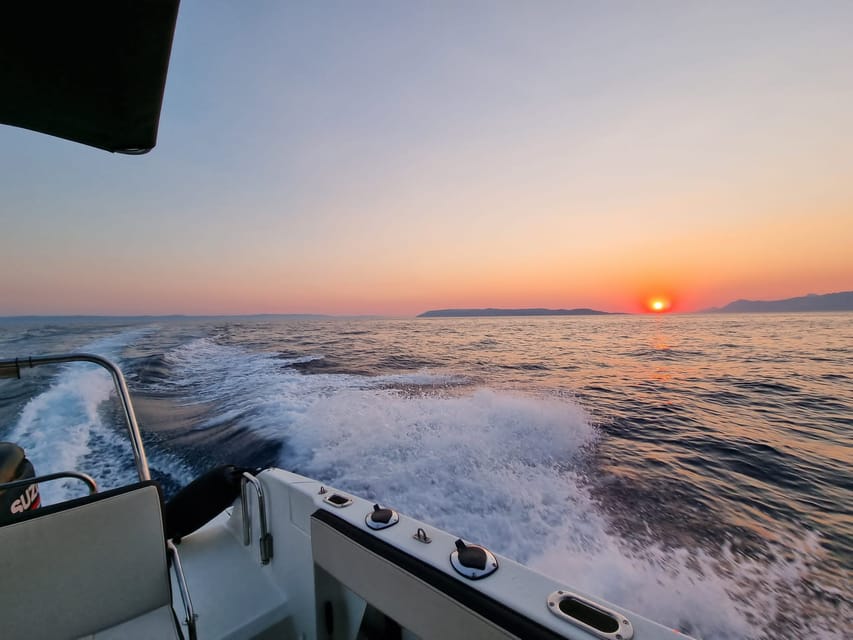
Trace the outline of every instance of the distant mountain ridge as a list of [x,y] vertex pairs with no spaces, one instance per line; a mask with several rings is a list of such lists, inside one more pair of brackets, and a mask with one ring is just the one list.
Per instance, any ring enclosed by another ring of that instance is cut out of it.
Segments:
[[853,291],[846,291],[820,295],[815,294],[779,300],[766,301],[738,300],[730,303],[720,308],[707,309],[706,312],[713,313],[764,312],[798,312],[821,311],[853,311]]
[[416,317],[490,317],[513,316],[569,316],[592,315],[618,315],[613,313],[586,308],[568,309],[557,309],[535,308],[511,309],[482,308],[478,309],[448,309],[432,310],[421,313]]

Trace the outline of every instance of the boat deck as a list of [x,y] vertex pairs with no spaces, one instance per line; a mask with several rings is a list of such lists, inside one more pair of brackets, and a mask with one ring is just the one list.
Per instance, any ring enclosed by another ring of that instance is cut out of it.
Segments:
[[[178,547],[193,604],[198,617],[197,624],[199,638],[219,638],[233,640],[245,638],[262,638],[268,635],[276,637],[291,637],[295,635],[288,621],[291,616],[291,601],[275,582],[268,567],[260,566],[256,546],[242,546],[241,532],[230,527],[227,519],[230,509],[187,538]],[[182,611],[178,586],[173,574],[173,597],[175,611]]]

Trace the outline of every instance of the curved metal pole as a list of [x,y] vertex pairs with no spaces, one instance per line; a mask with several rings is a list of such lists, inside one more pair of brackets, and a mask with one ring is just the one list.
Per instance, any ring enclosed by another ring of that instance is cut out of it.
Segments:
[[248,498],[247,485],[251,483],[256,491],[260,524],[260,531],[259,544],[261,564],[267,565],[273,556],[273,537],[269,532],[267,518],[265,497],[261,483],[257,478],[248,472],[243,472],[241,480],[241,497],[243,524],[244,545],[249,546],[251,539],[251,511],[248,505]]
[[166,540],[167,549],[172,559],[172,566],[174,569],[186,615],[185,623],[187,624],[189,640],[196,640],[197,636],[196,621],[198,616],[195,612],[189,592],[186,579],[177,549],[171,540]]
[[0,492],[10,489],[22,486],[27,486],[65,478],[76,479],[80,480],[88,486],[90,495],[96,493],[98,489],[96,481],[89,475],[81,472],[65,471],[12,481],[0,484]]
[[135,463],[140,480],[145,481],[151,478],[141,436],[124,376],[118,366],[108,359],[96,355],[83,353],[75,353],[0,360],[0,378],[20,377],[20,370],[46,364],[59,364],[73,362],[88,362],[99,365],[111,373],[119,400],[123,408],[132,447]]

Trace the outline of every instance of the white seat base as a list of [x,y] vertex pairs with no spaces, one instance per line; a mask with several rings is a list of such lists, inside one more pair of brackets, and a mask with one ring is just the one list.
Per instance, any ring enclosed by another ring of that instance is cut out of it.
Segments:
[[94,634],[84,636],[79,640],[149,640],[155,638],[165,640],[181,640],[176,629],[171,606],[166,605],[113,627],[98,632]]
[[[223,513],[198,531],[185,538],[178,548],[197,618],[198,638],[236,640],[261,636],[266,632],[287,627],[283,622],[290,616],[290,604],[287,596],[271,579],[269,566],[261,566],[256,546],[244,547],[236,533],[227,527],[228,517]],[[173,604],[177,611],[182,611],[178,586],[173,574]]]

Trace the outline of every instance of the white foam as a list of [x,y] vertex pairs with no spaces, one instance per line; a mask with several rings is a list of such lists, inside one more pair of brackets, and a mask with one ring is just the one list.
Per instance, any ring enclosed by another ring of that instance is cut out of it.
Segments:
[[[98,371],[78,372],[72,377],[67,370],[60,374],[59,379],[50,389],[30,400],[25,406],[16,425],[7,436],[9,440],[18,444],[23,448],[38,474],[80,469],[83,458],[91,452],[89,445],[92,430],[102,426],[97,407],[109,397],[112,390],[112,381],[108,374]],[[82,486],[71,487],[71,483],[55,482],[42,485],[40,491],[44,504],[48,504],[67,499],[86,491]]]
[[287,431],[288,452],[283,463],[346,489],[392,504],[416,517],[422,518],[472,539],[478,539],[499,547],[504,552],[523,559],[530,555],[530,536],[506,536],[509,526],[527,527],[541,533],[566,516],[577,497],[574,483],[554,482],[559,476],[556,466],[569,464],[582,446],[595,436],[578,407],[562,402],[550,402],[485,390],[458,399],[435,396],[408,397],[391,391],[346,389],[319,400],[299,415]]
[[601,596],[653,619],[691,634],[697,639],[734,640],[749,638],[803,637],[841,640],[844,632],[825,618],[802,619],[796,605],[804,580],[808,580],[810,560],[821,554],[816,534],[809,534],[799,541],[787,540],[788,549],[797,548],[797,553],[779,553],[773,561],[749,558],[734,552],[727,543],[712,554],[701,549],[666,549],[652,544],[640,550],[629,550],[619,539],[604,535],[596,546],[574,545],[565,538],[560,539],[547,551],[529,563],[534,568],[562,580],[571,580],[578,589]]
[[446,373],[439,373],[427,370],[411,373],[380,376],[381,384],[389,385],[406,385],[435,387],[460,385],[468,383],[469,379],[467,377],[456,374]]

